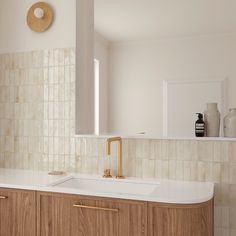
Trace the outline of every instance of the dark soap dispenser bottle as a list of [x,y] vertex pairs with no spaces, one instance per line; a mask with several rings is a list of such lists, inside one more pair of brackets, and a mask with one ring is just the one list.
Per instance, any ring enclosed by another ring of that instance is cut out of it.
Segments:
[[205,122],[203,120],[203,114],[199,113],[195,113],[198,115],[198,119],[195,123],[195,133],[196,137],[204,137],[205,135]]

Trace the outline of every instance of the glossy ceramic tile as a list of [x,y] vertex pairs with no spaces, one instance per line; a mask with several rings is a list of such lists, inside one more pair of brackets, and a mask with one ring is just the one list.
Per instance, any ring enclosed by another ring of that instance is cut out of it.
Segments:
[[[73,172],[102,175],[104,167],[105,147],[105,140],[93,138],[75,138],[75,50],[70,48],[65,49],[56,49],[0,55],[0,167],[39,170],[54,170],[58,169]],[[123,141],[124,175],[147,178],[170,179],[192,181],[214,181],[216,185],[215,192],[215,236],[236,236],[235,222],[236,218],[236,142],[224,141],[168,140],[156,140],[128,139]],[[115,176],[117,164],[115,145],[110,160],[111,171]]]

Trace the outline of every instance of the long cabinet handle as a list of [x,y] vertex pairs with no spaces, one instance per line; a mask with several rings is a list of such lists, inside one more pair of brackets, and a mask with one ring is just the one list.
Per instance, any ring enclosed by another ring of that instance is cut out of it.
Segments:
[[0,199],[7,199],[9,197],[5,196],[0,196]]
[[109,211],[118,213],[119,211],[119,209],[109,208],[97,207],[84,205],[74,204],[73,207],[81,208],[90,209],[98,210]]

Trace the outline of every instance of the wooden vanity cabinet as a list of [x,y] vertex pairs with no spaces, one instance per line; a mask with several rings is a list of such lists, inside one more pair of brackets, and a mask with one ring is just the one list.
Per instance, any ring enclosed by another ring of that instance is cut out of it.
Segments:
[[166,204],[153,202],[135,201],[106,198],[81,196],[69,194],[29,191],[14,189],[8,189],[0,188],[0,236],[98,236],[213,236],[213,200],[199,204],[190,204],[186,205],[180,204]]
[[40,192],[37,197],[38,205],[37,217],[38,219],[38,236],[107,236],[147,236],[147,203],[145,202],[110,199],[95,197],[85,197],[75,195],[48,193]]
[[34,191],[15,190],[9,189],[0,188],[0,236],[32,236],[36,235],[36,195]]
[[214,232],[213,227],[213,200],[204,203],[198,204],[190,204],[186,205],[182,204],[168,204],[152,203],[148,203],[148,236],[213,236]]

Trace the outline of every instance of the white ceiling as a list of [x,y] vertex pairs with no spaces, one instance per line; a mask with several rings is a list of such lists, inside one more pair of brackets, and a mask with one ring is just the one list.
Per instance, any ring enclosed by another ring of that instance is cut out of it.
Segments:
[[194,35],[228,33],[236,32],[236,0],[95,0],[95,30],[106,38],[111,41],[141,40],[168,37],[190,36]]

